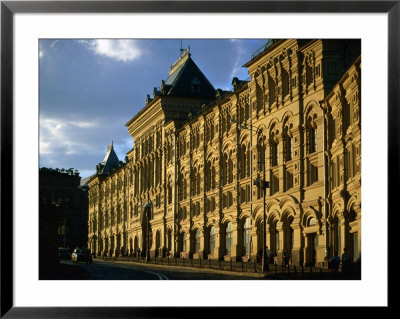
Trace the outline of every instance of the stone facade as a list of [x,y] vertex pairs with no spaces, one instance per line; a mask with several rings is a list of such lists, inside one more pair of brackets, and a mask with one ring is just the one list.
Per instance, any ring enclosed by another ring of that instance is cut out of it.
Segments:
[[[213,90],[214,96],[210,96],[211,84],[205,79],[187,72],[185,80],[188,88],[173,91],[176,79],[192,61],[187,50],[172,67],[167,81],[161,83],[160,92],[156,88],[152,99],[147,95],[145,107],[126,124],[134,143],[124,162],[116,163],[106,175],[101,170],[106,160],[89,182],[89,238],[97,237],[89,246],[97,254],[116,254],[123,248],[135,254],[138,248],[144,252],[149,245],[151,256],[161,256],[168,252],[175,257],[229,260],[254,260],[263,243],[263,220],[266,224],[266,243],[272,254],[271,262],[281,263],[283,249],[290,250],[292,264],[326,266],[328,258],[336,251],[340,254],[346,245],[355,259],[360,255],[361,239],[361,166],[360,85],[361,73],[360,40],[271,40],[245,64],[251,77],[247,82],[233,78],[231,91]],[[263,191],[252,183],[258,176],[269,181],[264,203]],[[151,202],[151,215],[148,219],[143,206]]]

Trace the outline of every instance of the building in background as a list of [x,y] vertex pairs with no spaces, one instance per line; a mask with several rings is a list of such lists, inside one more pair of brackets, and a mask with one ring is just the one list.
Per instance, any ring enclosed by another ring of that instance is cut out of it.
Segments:
[[[97,167],[97,173],[89,179],[89,223],[88,245],[94,253],[115,255],[123,251],[136,252],[138,248],[143,252],[149,249],[151,256],[162,256],[166,251],[177,257],[228,260],[254,260],[263,246],[264,238],[276,262],[281,263],[283,250],[289,250],[292,264],[326,266],[328,258],[346,247],[355,261],[360,256],[361,246],[361,93],[361,40],[291,40],[272,40],[255,53],[245,65],[250,75],[248,80],[232,79],[232,91],[215,89],[191,58],[190,50],[183,51],[178,60],[172,65],[167,79],[148,96],[142,110],[125,124],[135,144],[123,162],[118,159],[111,144],[103,161]],[[253,181],[264,177],[269,182],[264,205],[263,191]],[[150,207],[151,215],[147,215],[144,207]]]
[[81,178],[78,171],[71,169],[67,170],[63,169],[53,169],[44,167],[39,169],[39,215],[40,221],[39,228],[41,237],[43,234],[43,245],[40,241],[40,252],[45,251],[46,241],[50,240],[55,247],[65,247],[71,250],[77,247],[86,247],[87,243],[88,195],[88,185],[81,185]]

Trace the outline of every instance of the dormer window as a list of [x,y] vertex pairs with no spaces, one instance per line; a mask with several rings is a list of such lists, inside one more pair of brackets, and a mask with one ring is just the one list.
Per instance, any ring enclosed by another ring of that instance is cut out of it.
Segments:
[[196,94],[200,93],[200,82],[198,78],[196,77],[192,80],[191,85],[191,89],[192,93],[196,93]]

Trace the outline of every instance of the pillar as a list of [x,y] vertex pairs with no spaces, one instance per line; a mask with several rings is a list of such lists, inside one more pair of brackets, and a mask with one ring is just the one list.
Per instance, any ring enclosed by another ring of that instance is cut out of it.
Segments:
[[304,259],[302,255],[302,233],[300,227],[300,226],[297,222],[293,221],[291,225],[291,226],[293,230],[293,247],[291,253],[291,261],[293,265],[299,266],[304,263],[303,262]]

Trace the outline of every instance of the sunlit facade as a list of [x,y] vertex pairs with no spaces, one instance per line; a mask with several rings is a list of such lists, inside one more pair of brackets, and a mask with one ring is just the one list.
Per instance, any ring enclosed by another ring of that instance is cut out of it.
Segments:
[[[194,63],[189,50],[185,51],[171,67],[168,78],[153,93],[153,98],[147,95],[145,107],[125,124],[135,143],[123,162],[119,161],[111,143],[103,162],[97,166],[97,173],[89,180],[89,247],[97,254],[113,255],[123,250],[135,254],[138,248],[143,252],[149,247],[151,256],[162,256],[168,252],[175,257],[229,260],[254,260],[263,243],[264,202],[262,193],[252,181],[265,175],[269,185],[266,191],[265,203],[266,243],[272,254],[270,262],[281,262],[283,249],[290,250],[292,264],[326,266],[328,258],[335,252],[341,253],[346,246],[355,260],[360,256],[361,246],[361,82],[360,40],[300,40],[293,39],[271,41],[253,55],[245,65],[250,75],[250,80],[233,79],[231,91],[216,90]],[[151,215],[149,221],[142,207],[151,202]]]

